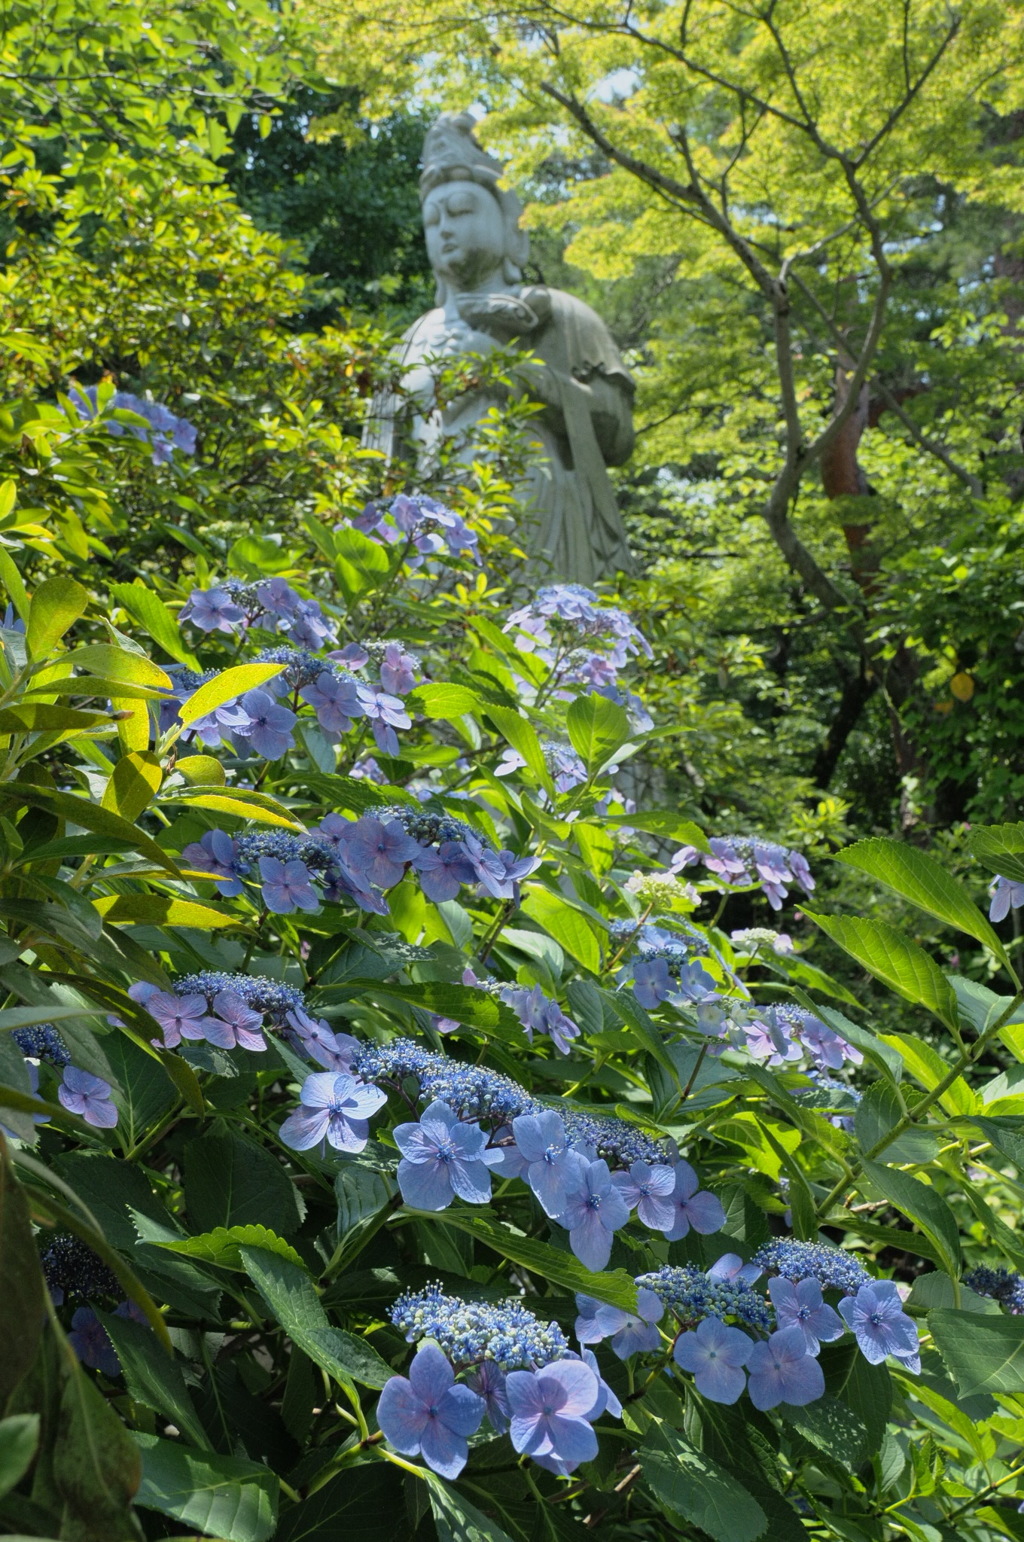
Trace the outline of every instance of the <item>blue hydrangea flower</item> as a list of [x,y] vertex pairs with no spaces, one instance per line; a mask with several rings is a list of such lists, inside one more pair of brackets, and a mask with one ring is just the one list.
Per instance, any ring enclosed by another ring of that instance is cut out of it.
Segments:
[[721,1256],[707,1271],[708,1279],[748,1287],[758,1279],[763,1270],[754,1263],[744,1263],[738,1254],[728,1253]]
[[674,1165],[675,1178],[671,1198],[673,1214],[671,1224],[666,1228],[659,1228],[670,1242],[686,1236],[691,1228],[700,1234],[708,1235],[721,1230],[725,1223],[725,1213],[720,1201],[708,1191],[701,1191],[696,1173],[685,1160],[679,1159]]
[[58,1099],[65,1109],[83,1118],[87,1123],[100,1128],[114,1128],[118,1121],[118,1111],[112,1101],[112,1088],[104,1079],[69,1064],[64,1068],[62,1081],[57,1091]]
[[666,1164],[652,1165],[643,1161],[633,1163],[628,1172],[613,1173],[613,1182],[630,1209],[636,1209],[639,1219],[652,1230],[667,1232],[676,1225],[676,1208],[673,1198],[676,1186],[676,1172]]
[[185,846],[182,852],[182,859],[196,870],[208,874],[215,879],[218,891],[225,897],[235,897],[243,891],[243,884],[238,874],[235,842],[224,830],[216,829],[205,833],[198,842],[193,842]]
[[353,1068],[363,1080],[398,1087],[409,1077],[418,1080],[420,1097],[423,1101],[441,1100],[465,1119],[490,1117],[506,1124],[520,1113],[541,1111],[542,1105],[521,1086],[502,1074],[483,1067],[461,1063],[406,1039],[396,1038],[383,1045],[371,1044],[363,1046],[353,1060]]
[[355,1153],[364,1150],[369,1138],[368,1118],[386,1103],[386,1094],[374,1087],[368,1087],[350,1075],[325,1072],[312,1074],[302,1084],[300,1107],[282,1123],[279,1134],[283,1143],[295,1150],[308,1150],[326,1141],[337,1150]]
[[824,1376],[818,1359],[808,1353],[805,1335],[801,1327],[793,1326],[773,1332],[768,1340],[755,1343],[748,1357],[748,1390],[751,1400],[758,1409],[764,1411],[783,1402],[796,1406],[803,1406],[820,1398],[825,1390]]
[[964,1284],[976,1293],[994,1299],[1011,1315],[1024,1315],[1024,1275],[1001,1267],[994,1269],[984,1266],[978,1266],[964,1276]]
[[918,1355],[919,1339],[917,1327],[912,1318],[903,1312],[901,1299],[894,1281],[872,1280],[857,1291],[856,1296],[844,1298],[839,1304],[839,1312],[856,1337],[862,1353],[871,1364],[879,1364],[890,1355],[902,1360],[912,1360]]
[[398,1179],[404,1202],[415,1208],[436,1212],[446,1208],[456,1196],[470,1203],[488,1203],[491,1191],[490,1165],[494,1165],[494,1153],[485,1151],[487,1136],[476,1124],[462,1124],[449,1106],[439,1100],[430,1104],[418,1122],[398,1125],[392,1133],[403,1156],[398,1169]]
[[248,746],[268,760],[278,759],[295,746],[292,731],[297,721],[296,714],[276,701],[273,695],[265,689],[256,688],[245,693],[239,700],[249,719],[249,727],[234,730],[233,736],[238,750]]
[[303,687],[300,692],[301,698],[314,707],[319,725],[329,736],[335,737],[351,729],[353,719],[363,716],[363,708],[358,696],[357,681],[326,670],[322,668],[316,679]]
[[151,989],[144,998],[145,1008],[160,1026],[163,1034],[163,1047],[176,1048],[183,1039],[196,1041],[208,1038],[211,1031],[216,1035],[219,1031],[218,1026],[208,1014],[209,1003],[205,994],[174,994]]
[[712,1316],[724,1320],[733,1316],[756,1330],[767,1332],[773,1325],[773,1315],[764,1298],[739,1280],[715,1278],[691,1265],[663,1267],[636,1277],[636,1286],[648,1288],[658,1295],[683,1323],[695,1324],[704,1318]]
[[842,1336],[845,1330],[843,1321],[832,1307],[823,1302],[821,1287],[817,1280],[809,1278],[794,1284],[777,1276],[769,1281],[768,1288],[780,1329],[796,1326],[803,1332],[808,1354],[817,1355],[821,1342],[829,1342]]
[[606,1161],[599,1159],[591,1162],[581,1161],[575,1179],[568,1188],[564,1210],[557,1221],[569,1231],[570,1245],[575,1256],[591,1271],[603,1270],[609,1261],[614,1232],[628,1222],[630,1210],[614,1185]]
[[694,1330],[685,1332],[677,1339],[673,1351],[674,1360],[684,1370],[694,1375],[697,1391],[710,1400],[725,1404],[736,1403],[747,1383],[744,1370],[754,1346],[749,1336],[737,1328],[725,1324],[716,1317],[707,1317]]
[[57,1233],[47,1241],[40,1254],[40,1262],[46,1283],[55,1304],[60,1305],[66,1296],[75,1299],[90,1299],[100,1296],[117,1296],[121,1289],[116,1277],[107,1265],[80,1239],[69,1233]]
[[88,1306],[80,1306],[73,1315],[70,1330],[67,1335],[69,1344],[82,1364],[91,1369],[100,1371],[109,1378],[117,1377],[121,1371],[120,1361],[105,1329],[100,1322],[94,1310]]
[[421,848],[406,832],[401,822],[395,818],[384,822],[374,817],[364,816],[341,833],[340,840],[349,868],[371,883],[382,889],[391,888],[401,880],[408,864],[421,855]]
[[503,1434],[508,1431],[511,1414],[506,1387],[506,1375],[493,1360],[485,1360],[467,1375],[465,1384],[483,1398],[487,1417],[496,1433]]
[[58,1029],[51,1023],[45,1023],[11,1031],[11,1037],[25,1056],[47,1062],[59,1070],[70,1064],[71,1056],[66,1044]]
[[303,862],[296,860],[284,862],[271,857],[262,857],[259,861],[259,870],[261,881],[261,894],[266,908],[273,913],[284,915],[299,910],[310,912],[320,910],[321,899],[312,887],[309,870]]
[[506,1391],[511,1412],[510,1435],[515,1451],[529,1455],[565,1475],[597,1455],[598,1441],[589,1421],[599,1400],[598,1379],[590,1368],[580,1361],[562,1360],[534,1371],[512,1371],[506,1379]]
[[523,1176],[549,1217],[558,1217],[564,1211],[570,1189],[578,1183],[582,1159],[570,1148],[562,1121],[554,1111],[545,1111],[535,1114],[522,1114],[512,1120],[512,1129],[516,1146],[527,1164]]
[[569,1354],[569,1344],[557,1323],[541,1321],[516,1297],[499,1303],[473,1302],[445,1294],[438,1283],[417,1292],[406,1292],[396,1300],[388,1315],[411,1343],[427,1337],[436,1341],[457,1369],[493,1362],[503,1371],[535,1368]]
[[186,619],[205,632],[219,631],[232,634],[238,624],[244,621],[246,615],[226,588],[215,586],[206,591],[196,589],[192,590],[186,605],[182,610],[181,619]]
[[224,1049],[239,1047],[254,1052],[265,1052],[267,1046],[262,1031],[262,1015],[248,1006],[242,997],[235,992],[225,991],[215,995],[212,1004],[216,1019],[224,1025],[224,1038],[211,1042],[219,1042]]
[[378,1423],[386,1439],[397,1451],[410,1456],[421,1455],[431,1470],[448,1479],[456,1479],[468,1460],[467,1437],[476,1432],[484,1416],[485,1400],[467,1386],[456,1383],[453,1369],[440,1350],[429,1344],[422,1347],[413,1359],[408,1378],[397,1376],[388,1381],[382,1391],[377,1406]]
[[420,848],[414,860],[414,866],[419,876],[421,887],[427,898],[436,903],[453,899],[457,896],[462,885],[475,882],[477,878],[477,871],[469,856],[465,845],[460,841],[445,841],[436,850],[431,848]]
[[999,922],[1005,919],[1011,909],[1017,909],[1024,905],[1024,882],[1009,879],[1001,875],[996,875],[989,892],[991,897],[989,919],[993,922]]
[[653,1352],[660,1348],[661,1337],[656,1325],[664,1314],[664,1304],[654,1292],[641,1288],[638,1292],[637,1316],[600,1302],[582,1294],[577,1294],[576,1301],[579,1313],[575,1323],[575,1332],[581,1344],[592,1345],[610,1337],[612,1350],[619,1359],[625,1360],[635,1353]]

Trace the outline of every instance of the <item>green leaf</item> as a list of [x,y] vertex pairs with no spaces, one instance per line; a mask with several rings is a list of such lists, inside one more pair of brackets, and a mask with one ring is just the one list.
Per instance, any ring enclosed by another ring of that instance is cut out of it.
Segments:
[[856,1110],[854,1118],[854,1128],[861,1151],[869,1151],[903,1118],[904,1110],[895,1086],[880,1079],[868,1088]]
[[179,1442],[137,1432],[133,1435],[142,1455],[142,1480],[136,1503],[230,1542],[269,1542],[276,1527],[279,1482],[275,1474],[262,1464],[243,1459],[198,1452]]
[[1024,1393],[1024,1318],[1011,1316],[989,1316],[937,1307],[928,1313],[927,1322],[937,1347],[962,1396],[967,1397],[979,1392],[996,1393]]
[[970,1114],[971,1123],[976,1125],[998,1152],[1014,1163],[1020,1173],[1024,1176],[1024,1126],[1019,1118],[1011,1117],[994,1117]]
[[481,699],[475,692],[462,685],[447,683],[427,683],[418,687],[406,698],[407,703],[429,719],[445,721],[478,711],[481,706]]
[[62,1380],[58,1418],[52,1449],[53,1479],[63,1505],[62,1535],[77,1542],[110,1542],[113,1537],[132,1537],[131,1502],[138,1489],[140,1473],[139,1454],[125,1425],[82,1368],[66,1341],[60,1344],[58,1373]]
[[680,1432],[658,1421],[647,1434],[638,1454],[645,1481],[655,1496],[675,1514],[697,1526],[717,1542],[755,1542],[767,1529],[768,1519],[763,1509],[731,1473],[689,1443]]
[[354,1163],[347,1163],[341,1167],[335,1180],[335,1193],[337,1200],[337,1233],[341,1240],[363,1222],[378,1214],[392,1197],[392,1189],[382,1174]]
[[267,794],[253,790],[236,788],[225,789],[216,785],[201,785],[167,790],[161,799],[162,803],[184,803],[240,819],[279,826],[304,833],[302,824],[276,800]]
[[521,906],[523,913],[539,923],[561,947],[587,969],[594,973],[600,970],[601,950],[590,921],[565,898],[537,884],[529,884],[526,888]]
[[151,859],[159,866],[177,877],[182,876],[173,861],[156,842],[135,826],[110,810],[79,796],[21,782],[0,785],[0,797],[16,807],[23,804],[48,811],[71,823],[98,834],[129,842],[132,850]]
[[181,705],[178,715],[182,724],[186,726],[226,703],[257,687],[281,673],[284,665],[272,663],[254,663],[228,668],[192,693]]
[[218,909],[201,901],[165,895],[136,893],[100,896],[92,903],[106,923],[122,925],[175,926],[212,930],[240,924],[240,918],[226,907]]
[[636,1286],[623,1270],[608,1272],[592,1272],[576,1260],[572,1254],[519,1234],[489,1217],[476,1215],[463,1211],[447,1211],[444,1217],[444,1224],[465,1232],[512,1262],[571,1292],[580,1292],[635,1314],[636,1310]]
[[35,591],[31,600],[26,640],[29,656],[37,662],[46,658],[66,632],[85,612],[89,603],[89,592],[72,578],[57,576],[45,580]]
[[403,1504],[401,1476],[395,1467],[384,1461],[347,1468],[297,1505],[289,1507],[283,1516],[273,1542],[381,1542],[382,1516],[397,1516]]
[[167,608],[152,591],[140,583],[133,584],[119,583],[111,586],[111,597],[173,658],[198,672],[198,661],[185,645],[176,622]]
[[[942,1058],[934,1048],[916,1035],[909,1033],[880,1035],[881,1042],[890,1045],[900,1056],[909,1071],[922,1086],[930,1091],[940,1084],[951,1069],[950,1063]],[[972,1112],[978,1105],[978,1098],[961,1075],[940,1097],[939,1103],[950,1114],[964,1114]]]
[[242,1247],[242,1260],[246,1270],[269,1309],[293,1342],[334,1378],[343,1382],[355,1381],[375,1389],[383,1387],[395,1373],[368,1343],[330,1324],[308,1272],[283,1258],[257,1247]]
[[150,1329],[139,1322],[97,1309],[95,1313],[106,1330],[120,1362],[128,1391],[134,1400],[170,1419],[192,1443],[204,1448],[209,1448],[209,1439],[197,1415],[179,1363],[158,1342]]
[[[78,648],[67,654],[62,662],[74,668],[88,671],[90,675],[99,676],[105,681],[114,681],[139,685],[165,691],[171,689],[172,681],[163,668],[145,656],[110,644],[90,644]],[[91,680],[79,680],[79,689],[84,692],[94,688]]]
[[968,849],[975,858],[992,872],[1017,882],[1024,882],[1024,823],[1009,823],[995,826],[973,826],[969,833],[967,843]]
[[102,806],[111,809],[128,823],[134,823],[148,806],[159,789],[163,778],[163,769],[157,757],[147,752],[124,754],[115,766],[103,795]]
[[47,1022],[65,1022],[69,1020],[97,1016],[96,1009],[84,1006],[62,1005],[55,1004],[48,1006],[32,1006],[9,1008],[0,1011],[0,1033]]
[[873,876],[929,914],[983,943],[1006,965],[1008,960],[1002,943],[988,920],[971,900],[963,887],[934,856],[918,848],[896,840],[874,838],[862,841],[836,854],[833,859]]
[[849,1471],[856,1469],[868,1454],[868,1432],[861,1418],[844,1403],[827,1393],[811,1404],[801,1407],[785,1404],[780,1405],[779,1414],[809,1442]]
[[284,1168],[265,1148],[237,1133],[222,1135],[209,1134],[187,1143],[184,1153],[184,1200],[190,1222],[199,1232],[210,1232],[217,1228],[261,1224],[283,1237],[296,1229],[304,1216],[297,1191]]
[[826,917],[803,908],[805,914],[835,942],[884,983],[907,1000],[925,1007],[955,1032],[959,1029],[956,1001],[951,985],[938,966],[924,950],[901,932],[885,923],[858,917]]
[[0,1333],[0,1409],[5,1407],[11,1394],[34,1361],[45,1318],[45,1299],[44,1284],[24,1190],[14,1176],[4,1144],[0,1139],[0,1293],[5,1323],[13,1326]]
[[707,837],[699,826],[681,816],[678,812],[670,810],[649,810],[628,814],[603,816],[602,823],[607,827],[627,826],[685,845],[692,845],[705,854],[712,853]]
[[16,1485],[27,1470],[35,1454],[39,1439],[40,1419],[38,1414],[20,1414],[0,1420],[0,1498]]
[[947,1272],[952,1276],[958,1276],[960,1271],[960,1238],[956,1219],[946,1202],[936,1190],[908,1174],[865,1158],[862,1163],[863,1174],[879,1193],[919,1226],[937,1247]]
[[503,1529],[484,1515],[454,1488],[437,1481],[431,1481],[429,1485],[430,1502],[439,1542],[510,1542],[508,1535]]
[[621,705],[595,693],[572,701],[566,716],[567,729],[571,743],[583,761],[589,776],[593,777],[601,768],[632,736],[627,713]]
[[554,787],[537,734],[529,722],[512,709],[488,703],[483,710],[498,732],[512,748],[522,755],[527,765],[550,796],[554,796]]
[[[655,1059],[675,1082],[680,1094],[683,1088],[678,1078],[677,1067],[663,1040],[660,1030],[630,990],[623,988],[613,991],[597,988],[595,992],[599,1002],[606,1003],[615,1014],[627,1023],[640,1048]],[[575,982],[570,988],[570,1000],[577,986],[583,987],[588,982]]]
[[158,1244],[166,1250],[186,1257],[199,1259],[233,1271],[244,1272],[246,1267],[242,1254],[243,1247],[256,1247],[274,1254],[304,1271],[305,1267],[300,1256],[291,1245],[261,1224],[247,1224],[242,1226],[216,1227],[208,1232],[192,1237],[162,1241]]

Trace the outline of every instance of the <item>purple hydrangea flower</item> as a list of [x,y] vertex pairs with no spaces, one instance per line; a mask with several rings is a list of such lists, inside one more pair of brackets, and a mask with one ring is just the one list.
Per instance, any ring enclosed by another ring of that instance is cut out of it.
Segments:
[[589,1422],[594,1422],[607,1410],[613,1417],[622,1418],[622,1404],[608,1383],[602,1378],[596,1355],[592,1349],[585,1347],[579,1352],[579,1359],[592,1370],[598,1383],[598,1400],[588,1416]]
[[989,918],[992,922],[999,922],[1005,919],[1011,908],[1017,909],[1024,905],[1024,882],[1015,881],[998,874],[989,890],[991,898]]
[[824,1376],[818,1359],[808,1352],[806,1337],[801,1326],[791,1326],[772,1333],[768,1340],[755,1343],[748,1357],[749,1382],[748,1389],[751,1400],[759,1410],[766,1410],[784,1402],[797,1406],[803,1406],[820,1398],[825,1390]]
[[112,1088],[105,1080],[70,1064],[64,1067],[61,1084],[58,1088],[58,1099],[65,1109],[84,1118],[87,1123],[99,1128],[113,1128],[118,1123],[118,1111],[111,1099]]
[[599,1400],[598,1378],[590,1368],[580,1361],[562,1359],[534,1371],[513,1371],[506,1377],[506,1389],[511,1412],[510,1431],[513,1446],[517,1452],[526,1453],[565,1475],[584,1461],[592,1460],[597,1455],[598,1441],[589,1421]]
[[216,586],[206,591],[192,589],[189,600],[180,613],[180,619],[189,620],[204,632],[219,631],[231,634],[236,626],[245,620],[245,613],[226,589]]
[[640,1004],[647,1010],[654,1010],[673,992],[674,982],[670,975],[667,961],[663,957],[647,960],[637,960],[633,966],[633,993]]
[[377,1405],[377,1418],[382,1432],[391,1445],[402,1454],[413,1456],[420,1454],[431,1470],[448,1479],[456,1479],[468,1460],[467,1437],[478,1430],[485,1411],[485,1400],[468,1386],[455,1383],[454,1371],[447,1359],[436,1346],[426,1344],[415,1354],[408,1378],[396,1376],[386,1383]]
[[466,1377],[466,1384],[484,1400],[487,1417],[497,1434],[503,1434],[509,1429],[510,1407],[505,1383],[507,1378],[493,1360],[485,1360]]
[[312,885],[310,871],[300,859],[284,862],[272,857],[260,857],[259,862],[262,898],[267,909],[276,914],[290,914],[297,910],[312,912],[320,909],[321,901]]
[[183,1039],[200,1040],[207,1038],[209,1030],[219,1032],[219,1025],[207,1015],[207,998],[200,994],[177,995],[153,989],[143,1000],[146,1009],[159,1025],[163,1033],[164,1048],[176,1048]]
[[629,1218],[629,1208],[614,1185],[606,1161],[599,1159],[591,1162],[581,1160],[575,1180],[568,1189],[565,1207],[558,1220],[569,1232],[570,1245],[574,1254],[592,1272],[604,1269],[609,1260],[614,1232],[626,1224]]
[[624,1200],[630,1209],[636,1208],[639,1219],[652,1230],[667,1232],[675,1226],[677,1221],[676,1206],[673,1200],[676,1184],[676,1174],[672,1168],[664,1164],[651,1164],[638,1160],[625,1172],[614,1172],[612,1180]]
[[398,1125],[392,1133],[403,1156],[397,1172],[404,1203],[416,1208],[435,1212],[446,1208],[456,1195],[470,1203],[488,1203],[491,1191],[490,1167],[496,1164],[496,1153],[485,1151],[487,1136],[478,1125],[462,1123],[446,1103],[436,1099],[424,1111],[419,1121]]
[[728,1253],[721,1256],[707,1272],[708,1278],[723,1283],[734,1283],[740,1286],[748,1286],[758,1279],[763,1270],[756,1264],[743,1262],[738,1254]]
[[326,1140],[334,1149],[355,1153],[364,1150],[369,1137],[368,1118],[387,1102],[387,1095],[378,1088],[365,1085],[351,1075],[322,1072],[308,1076],[302,1086],[300,1107],[285,1120],[279,1131],[282,1142],[295,1150],[308,1150]]
[[385,692],[379,692],[360,684],[357,688],[358,698],[363,710],[363,715],[369,719],[377,746],[384,753],[396,757],[399,753],[399,744],[395,728],[410,728],[412,722],[401,699]]
[[228,1048],[240,1047],[253,1052],[264,1052],[267,1047],[262,1031],[262,1015],[248,1006],[241,996],[231,991],[220,991],[213,997],[212,1006],[217,1019],[224,1024],[225,1031],[223,1047]]
[[807,1278],[795,1284],[776,1276],[768,1281],[768,1291],[775,1309],[778,1327],[782,1329],[797,1326],[803,1331],[808,1354],[817,1355],[821,1343],[839,1338],[845,1331],[843,1321],[832,1307],[823,1302],[821,1286],[817,1279]]
[[121,1373],[120,1362],[107,1333],[93,1309],[88,1306],[81,1306],[74,1313],[68,1335],[68,1341],[81,1363],[91,1369],[100,1371],[110,1379]]
[[640,1288],[637,1295],[638,1316],[599,1302],[585,1295],[577,1294],[576,1300],[579,1311],[575,1324],[575,1332],[581,1344],[591,1345],[610,1337],[612,1350],[619,1359],[625,1360],[635,1353],[652,1352],[660,1349],[661,1339],[656,1324],[664,1314],[664,1304],[654,1292],[646,1288]]
[[735,1403],[743,1392],[746,1382],[744,1369],[754,1346],[749,1336],[737,1328],[725,1324],[715,1317],[706,1317],[695,1330],[683,1333],[676,1342],[673,1352],[676,1363],[683,1369],[693,1374],[698,1392],[710,1400],[725,1404]]
[[365,816],[344,828],[339,837],[340,846],[350,870],[381,889],[391,888],[402,879],[408,863],[422,855],[422,848],[406,832],[400,820],[394,818],[386,823],[372,817]]
[[699,1181],[692,1167],[681,1158],[674,1164],[675,1182],[671,1197],[673,1212],[672,1224],[667,1228],[660,1228],[670,1242],[686,1236],[691,1228],[700,1234],[708,1235],[720,1230],[725,1224],[725,1213],[720,1201],[709,1192],[699,1190]]
[[261,688],[255,688],[245,693],[239,700],[250,720],[249,727],[242,729],[236,729],[233,736],[240,750],[245,743],[268,760],[278,759],[293,747],[292,730],[297,720],[295,712],[277,702],[271,693]]
[[428,899],[438,902],[454,899],[462,885],[476,881],[477,873],[462,841],[443,841],[438,848],[418,848],[418,854],[413,863],[419,876],[422,890]]
[[415,688],[416,680],[417,660],[395,643],[391,643],[386,646],[380,666],[380,678],[383,691],[393,696],[402,696]]
[[342,679],[325,670],[314,682],[302,688],[300,695],[303,700],[314,707],[318,722],[325,732],[335,736],[348,731],[352,725],[352,720],[363,715],[355,680]]
[[[526,1165],[522,1174],[549,1217],[558,1217],[564,1211],[570,1189],[578,1182],[582,1160],[570,1147],[562,1121],[554,1111],[545,1111],[538,1114],[523,1114],[513,1119],[512,1128],[516,1146]],[[502,1171],[507,1173],[503,1162]]]
[[237,874],[235,842],[224,830],[215,829],[204,834],[198,842],[192,842],[183,849],[182,858],[195,869],[208,874],[215,879],[218,891],[225,897],[234,897],[242,892],[243,886]]
[[902,1302],[895,1283],[891,1281],[873,1281],[860,1287],[855,1297],[846,1296],[839,1304],[839,1312],[856,1337],[862,1353],[871,1364],[880,1364],[889,1355],[905,1360],[912,1360],[918,1353],[918,1331],[914,1322],[902,1309]]

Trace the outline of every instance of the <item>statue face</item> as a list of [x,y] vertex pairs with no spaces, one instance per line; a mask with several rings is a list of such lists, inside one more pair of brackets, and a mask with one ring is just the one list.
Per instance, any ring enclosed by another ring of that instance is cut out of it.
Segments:
[[445,183],[432,190],[424,201],[423,216],[428,256],[435,274],[462,290],[473,289],[501,267],[505,253],[505,233],[503,217],[498,202],[486,188],[469,181]]

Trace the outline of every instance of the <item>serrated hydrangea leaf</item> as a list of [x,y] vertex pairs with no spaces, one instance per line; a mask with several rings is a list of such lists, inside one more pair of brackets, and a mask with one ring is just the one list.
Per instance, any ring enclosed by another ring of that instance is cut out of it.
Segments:
[[638,1454],[644,1480],[651,1492],[671,1511],[697,1526],[717,1542],[755,1542],[767,1529],[768,1519],[763,1509],[731,1473],[688,1442],[680,1432],[659,1421],[648,1432]]
[[224,670],[213,679],[200,686],[181,704],[178,714],[182,724],[186,726],[281,673],[283,665],[279,663],[266,662],[238,665]]
[[[835,854],[833,860],[858,869],[876,878],[929,914],[976,939],[991,949],[1003,963],[1007,962],[1005,948],[990,923],[973,902],[964,888],[933,855],[905,842],[892,839],[873,838],[862,841]],[[1024,855],[1024,826],[1020,850]]]
[[1024,1393],[1024,1316],[989,1316],[937,1307],[928,1313],[927,1322],[936,1345],[962,1396],[967,1397],[977,1393]]
[[167,1349],[159,1344],[149,1328],[131,1318],[97,1310],[96,1314],[112,1343],[121,1365],[127,1388],[136,1401],[172,1420],[188,1440],[201,1448],[209,1448],[209,1439],[197,1415],[179,1363]]
[[337,1201],[337,1228],[339,1241],[362,1222],[377,1214],[390,1200],[393,1190],[381,1173],[354,1163],[344,1163],[335,1180],[335,1193]]
[[433,1478],[429,1483],[430,1503],[439,1542],[510,1542],[508,1535],[501,1527],[483,1514],[454,1488]]
[[606,697],[591,693],[576,699],[570,706],[566,716],[566,724],[571,744],[583,761],[591,778],[630,739],[631,733],[628,716],[624,708]]
[[287,1236],[299,1226],[303,1213],[298,1191],[284,1168],[263,1146],[236,1133],[221,1135],[208,1134],[187,1144],[184,1154],[184,1198],[189,1219],[198,1232],[209,1232],[219,1226],[234,1227],[252,1224],[264,1225],[280,1236]]
[[917,1225],[935,1245],[948,1273],[957,1277],[960,1265],[960,1242],[959,1229],[953,1212],[936,1189],[899,1170],[865,1158],[862,1162],[863,1175],[877,1191]]
[[955,997],[949,981],[928,953],[905,934],[886,923],[858,917],[836,917],[819,915],[803,907],[803,913],[814,922],[835,942],[878,978],[904,998],[931,1011],[948,1027],[958,1031],[959,1023]]
[[206,1233],[192,1237],[160,1241],[159,1245],[169,1251],[235,1271],[245,1271],[241,1249],[245,1247],[259,1248],[275,1255],[305,1272],[305,1266],[300,1256],[290,1244],[263,1225],[250,1224],[241,1226],[217,1227]]
[[393,1375],[391,1368],[368,1343],[330,1324],[310,1276],[304,1267],[276,1250],[272,1253],[257,1244],[241,1248],[241,1263],[275,1318],[294,1343],[331,1375],[342,1381],[355,1381],[374,1388],[382,1388]]
[[197,1451],[176,1440],[135,1432],[134,1437],[142,1455],[142,1481],[136,1502],[144,1508],[152,1509],[227,1542],[269,1542],[276,1527],[279,1484],[276,1475],[263,1464],[240,1458]]
[[994,826],[973,826],[968,835],[967,843],[969,852],[994,874],[998,874],[1018,882],[1024,881],[1024,823],[1008,823]]

